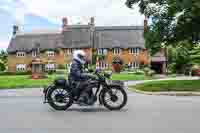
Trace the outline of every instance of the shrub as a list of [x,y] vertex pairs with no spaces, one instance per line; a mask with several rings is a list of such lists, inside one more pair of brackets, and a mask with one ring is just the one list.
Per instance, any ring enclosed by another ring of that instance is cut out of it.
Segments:
[[148,75],[148,73],[151,69],[148,67],[146,67],[142,70],[144,70],[145,75]]
[[123,71],[129,71],[129,65],[128,64],[124,64],[123,67]]
[[50,70],[46,72],[50,75],[51,75],[55,73],[57,71],[55,70]]
[[133,73],[139,75],[145,74],[146,73],[142,70],[137,70]]
[[29,71],[27,72],[0,72],[0,75],[31,75],[31,72]]
[[6,66],[4,62],[0,60],[0,71],[5,71],[6,70]]
[[150,69],[149,67],[145,67],[144,70],[144,72],[146,76],[153,76],[155,73],[155,71]]
[[147,76],[152,76],[156,73],[155,72],[154,70],[150,70],[149,72],[148,70]]
[[65,65],[61,64],[59,64],[58,67],[58,69],[66,69]]

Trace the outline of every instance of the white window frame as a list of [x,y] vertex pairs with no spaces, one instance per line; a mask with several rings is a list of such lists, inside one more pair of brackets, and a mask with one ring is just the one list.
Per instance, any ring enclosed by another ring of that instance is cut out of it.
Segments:
[[50,57],[54,57],[55,55],[55,51],[47,51],[47,56]]
[[72,55],[73,51],[73,49],[71,48],[69,48],[65,50],[65,54],[68,55]]
[[105,69],[109,67],[109,64],[103,61],[99,61],[96,66],[96,68]]
[[121,48],[113,48],[113,54],[120,54],[121,52]]
[[134,48],[129,48],[129,54],[139,55],[138,54],[140,53],[141,49],[142,48],[136,47]]
[[26,64],[17,64],[16,67],[16,71],[20,71],[18,72],[22,71],[25,71],[26,69]]
[[133,69],[138,69],[140,65],[139,64],[139,63],[135,61],[133,62],[129,62],[129,66]]
[[37,55],[37,50],[33,50],[32,53],[32,57],[36,57]]
[[25,57],[26,53],[24,52],[17,52],[16,55],[18,57]]
[[97,49],[98,56],[99,55],[106,55],[108,52],[109,51],[105,48],[101,48]]
[[56,64],[52,63],[49,63],[45,65],[45,70],[47,71],[56,70]]

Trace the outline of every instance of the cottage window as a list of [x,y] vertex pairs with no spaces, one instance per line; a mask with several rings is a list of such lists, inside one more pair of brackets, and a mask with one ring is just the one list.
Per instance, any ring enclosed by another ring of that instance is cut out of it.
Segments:
[[38,51],[34,50],[32,52],[32,57],[36,57],[37,56],[37,52]]
[[16,67],[16,71],[25,71],[26,69],[26,64],[17,64]]
[[129,53],[132,54],[138,55],[139,54],[141,49],[139,48],[129,48]]
[[49,57],[51,57],[55,56],[55,52],[53,51],[47,51],[48,58]]
[[97,50],[99,56],[100,55],[106,55],[107,53],[107,49],[103,48],[100,48]]
[[46,64],[45,67],[46,71],[54,71],[56,69],[56,65],[54,64]]
[[139,68],[139,63],[137,62],[129,62],[129,66],[134,69]]
[[103,61],[99,61],[101,62],[98,62],[96,67],[99,68],[103,69],[108,68],[109,65],[105,62]]
[[25,52],[17,52],[17,57],[24,57],[25,56]]
[[71,55],[73,53],[73,49],[71,48],[65,50],[66,55]]
[[113,50],[113,54],[120,54],[121,50],[120,48],[114,48]]

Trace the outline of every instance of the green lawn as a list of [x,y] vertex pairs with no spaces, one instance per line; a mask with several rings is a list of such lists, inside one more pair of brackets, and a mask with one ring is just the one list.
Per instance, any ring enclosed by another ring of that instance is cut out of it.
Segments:
[[52,80],[53,82],[53,77],[51,76],[48,77],[50,78],[37,80],[30,79],[30,76],[26,75],[19,75],[21,76],[17,75],[19,76],[0,76],[0,88],[26,88],[41,87],[45,85],[48,85]]
[[113,80],[125,80],[123,81],[130,80],[144,80],[151,79],[151,77],[146,77],[145,75],[141,74],[135,75],[137,74],[127,74],[121,73],[123,74],[113,74],[111,78]]
[[200,80],[170,80],[166,81],[156,81],[140,84],[139,84],[135,86],[131,86],[130,88],[139,90],[152,92],[167,91],[200,91]]
[[[29,75],[21,75],[9,76],[5,76],[1,75],[0,78],[0,89],[15,88],[27,88],[42,87],[46,85],[48,85],[57,77],[54,75],[48,76],[48,78],[44,79],[35,80],[31,79]],[[111,79],[114,80],[139,80],[150,79],[142,75],[126,74],[113,74]]]

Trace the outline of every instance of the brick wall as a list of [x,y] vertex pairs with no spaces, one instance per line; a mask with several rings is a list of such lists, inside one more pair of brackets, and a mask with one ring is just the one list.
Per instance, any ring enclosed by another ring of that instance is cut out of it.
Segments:
[[[142,50],[139,55],[129,54],[129,53],[128,49],[122,49],[122,51],[120,54],[116,55],[114,55],[112,49],[109,49],[104,61],[108,63],[110,66],[112,63],[112,61],[113,57],[118,56],[124,61],[124,64],[127,64],[134,61],[144,62],[144,64],[148,64],[150,63],[150,59],[149,59],[147,50]],[[57,52],[55,52],[55,56],[49,58],[46,52],[41,53],[40,56],[41,60],[47,64],[49,62],[53,62],[58,65],[63,65],[70,64],[70,63],[72,60],[72,54],[66,54],[64,51],[68,49],[61,49]],[[16,70],[16,65],[19,64],[26,64],[26,66],[29,66],[34,58],[31,53],[26,53],[25,57],[16,57],[16,54],[9,54],[8,59],[8,71],[15,72]],[[92,48],[86,48],[84,50],[88,56],[90,61],[92,58]],[[30,66],[27,70],[31,70]]]
[[148,64],[150,63],[150,59],[148,55],[148,51],[146,50],[142,50],[138,55],[130,54],[129,53],[128,49],[122,49],[121,53],[119,54],[113,54],[113,53],[112,49],[109,49],[107,55],[105,57],[105,62],[109,63],[107,64],[112,64],[112,61],[115,56],[118,56],[123,60],[124,64],[128,64],[130,62],[136,61],[140,62],[144,62],[144,64]]
[[[40,53],[40,59],[47,64],[49,62],[55,63],[55,64],[59,65],[63,65],[70,64],[70,63],[72,60],[72,54],[66,54],[65,51],[66,50],[68,49],[60,49],[59,51],[55,52],[55,56],[49,57],[48,58],[48,54],[45,52]],[[12,72],[16,72],[16,65],[19,64],[26,64],[27,68],[27,71],[32,69],[29,67],[31,63],[34,58],[33,56],[32,58],[32,53],[25,53],[27,54],[23,57],[17,57],[16,54],[9,54],[8,57],[8,71]],[[84,48],[86,49],[82,49],[85,51],[89,58],[90,60],[92,57],[92,48]]]

